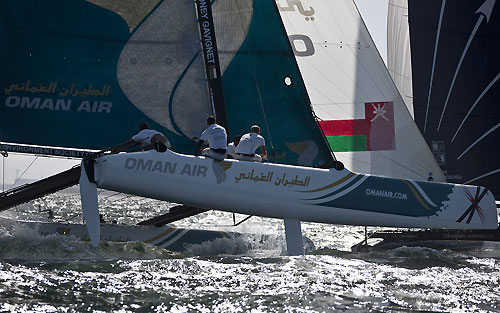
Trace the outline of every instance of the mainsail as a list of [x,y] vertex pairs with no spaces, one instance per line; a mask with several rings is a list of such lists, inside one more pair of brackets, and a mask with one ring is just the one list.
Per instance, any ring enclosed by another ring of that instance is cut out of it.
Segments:
[[[500,136],[498,131],[500,110],[496,98],[500,92],[500,63],[497,52],[500,33],[500,23],[498,7],[495,0],[433,1],[417,1],[407,1],[409,23],[389,19],[389,29],[403,33],[409,30],[411,46],[399,45],[389,41],[388,55],[396,59],[401,55],[401,51],[411,51],[411,75],[413,83],[415,120],[439,164],[450,182],[484,185],[491,189],[496,198],[500,198],[500,169],[497,149]],[[400,1],[391,1],[391,5],[399,4]]]
[[131,103],[150,118],[174,134],[187,138],[198,136],[203,129],[205,119],[210,113],[210,107],[205,85],[205,75],[200,47],[196,12],[191,1],[162,1],[150,13],[145,20],[136,27],[120,53],[117,69],[117,75],[120,88]]
[[339,0],[331,1],[323,0],[307,1],[277,0],[278,7],[291,42],[316,115],[322,120],[320,124],[337,157],[349,168],[358,172],[377,174],[400,178],[409,178],[417,180],[427,180],[431,177],[437,181],[444,181],[445,178],[420,133],[387,70],[352,0]]
[[[307,92],[273,1],[198,1],[200,6],[212,6],[215,34],[208,34],[197,27],[198,17],[194,2],[189,0],[164,1],[118,0],[77,0],[69,2],[62,0],[24,0],[20,1],[2,1],[0,5],[0,65],[2,69],[0,80],[0,142],[88,149],[100,149],[112,146],[129,138],[136,132],[139,122],[146,121],[169,138],[175,152],[193,153],[195,145],[192,141],[204,128],[207,115],[216,111],[212,105],[212,95],[207,88],[207,77],[221,74],[229,131],[232,136],[248,132],[252,124],[259,124],[267,140],[272,162],[313,166],[332,163],[331,153],[315,122]],[[221,73],[206,73],[200,37],[217,35]]]
[[[23,1],[2,1],[0,17],[2,45],[1,52],[2,75],[0,79],[1,89],[1,128],[0,141],[6,142],[90,149],[101,149],[124,141],[136,132],[138,123],[146,120],[154,128],[164,132],[179,149],[187,150],[191,143],[190,138],[175,130],[163,117],[158,119],[144,106],[147,99],[162,106],[167,114],[179,116],[176,105],[187,93],[161,87],[172,85],[167,82],[166,72],[177,79],[185,72],[196,72],[195,67],[189,63],[196,53],[197,31],[191,34],[191,45],[176,41],[173,36],[169,37],[167,23],[158,29],[150,30],[150,37],[144,36],[144,30],[162,14],[163,7],[161,3],[125,1]],[[209,113],[208,98],[205,94],[205,100],[198,105],[206,107],[205,113]],[[193,7],[186,15],[196,21]],[[203,81],[204,73],[198,71],[199,80]],[[182,2],[175,2],[171,9],[180,6]],[[144,93],[151,94],[150,98],[144,99]],[[197,59],[198,67],[201,68],[201,59]],[[149,49],[140,50],[145,44]],[[131,50],[135,50],[135,55],[131,55]],[[176,51],[176,57],[171,56]]]

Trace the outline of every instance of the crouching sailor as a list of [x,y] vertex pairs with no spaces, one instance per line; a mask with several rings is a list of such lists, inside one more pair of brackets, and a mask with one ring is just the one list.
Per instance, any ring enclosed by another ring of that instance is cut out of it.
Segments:
[[210,157],[217,160],[222,160],[226,157],[227,141],[227,134],[225,128],[221,126],[216,124],[216,118],[213,116],[209,116],[207,119],[208,128],[203,132],[198,143],[196,151],[197,156],[202,145],[207,141],[209,146],[202,151],[201,155]]
[[160,131],[152,130],[147,122],[143,122],[139,124],[139,132],[128,140],[128,141],[118,146],[114,147],[116,153],[121,150],[118,148],[125,148],[136,145],[140,145],[140,149],[145,151],[149,150],[154,149],[160,152],[164,152],[172,146],[169,141]]
[[[265,142],[264,138],[260,134],[260,127],[256,125],[251,127],[251,132],[246,134],[242,136],[238,144],[235,149],[236,159],[240,160],[247,161],[261,162],[262,160],[267,158],[267,151],[265,147]],[[255,150],[260,146],[261,155],[255,153]]]

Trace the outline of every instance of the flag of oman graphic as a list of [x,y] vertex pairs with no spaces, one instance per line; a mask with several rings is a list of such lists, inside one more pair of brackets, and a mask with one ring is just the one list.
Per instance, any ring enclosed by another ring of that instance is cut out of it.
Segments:
[[395,150],[395,144],[394,111],[392,102],[367,102],[365,105],[365,119],[320,121],[319,123],[331,147],[334,152],[365,151]]

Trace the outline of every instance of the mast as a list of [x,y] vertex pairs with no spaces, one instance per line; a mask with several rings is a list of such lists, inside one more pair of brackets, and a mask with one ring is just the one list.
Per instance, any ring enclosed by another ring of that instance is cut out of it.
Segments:
[[215,115],[219,124],[228,129],[228,124],[225,104],[224,100],[220,66],[215,34],[214,25],[210,0],[195,0],[196,4],[198,19],[205,69],[210,101],[212,107],[212,111]]

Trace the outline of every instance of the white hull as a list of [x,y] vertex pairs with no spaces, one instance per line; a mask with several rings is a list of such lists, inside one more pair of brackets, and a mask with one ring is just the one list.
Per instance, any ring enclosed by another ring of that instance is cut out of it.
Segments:
[[[322,169],[265,163],[243,162],[234,160],[216,161],[209,158],[178,154],[170,151],[161,153],[154,151],[129,153],[99,157],[95,164],[95,178],[98,187],[157,199],[176,202],[197,207],[261,216],[304,221],[338,224],[382,226],[467,229],[495,229],[498,225],[496,205],[490,192],[481,187],[413,181],[352,173],[348,170]],[[477,207],[472,204],[478,202]]]

